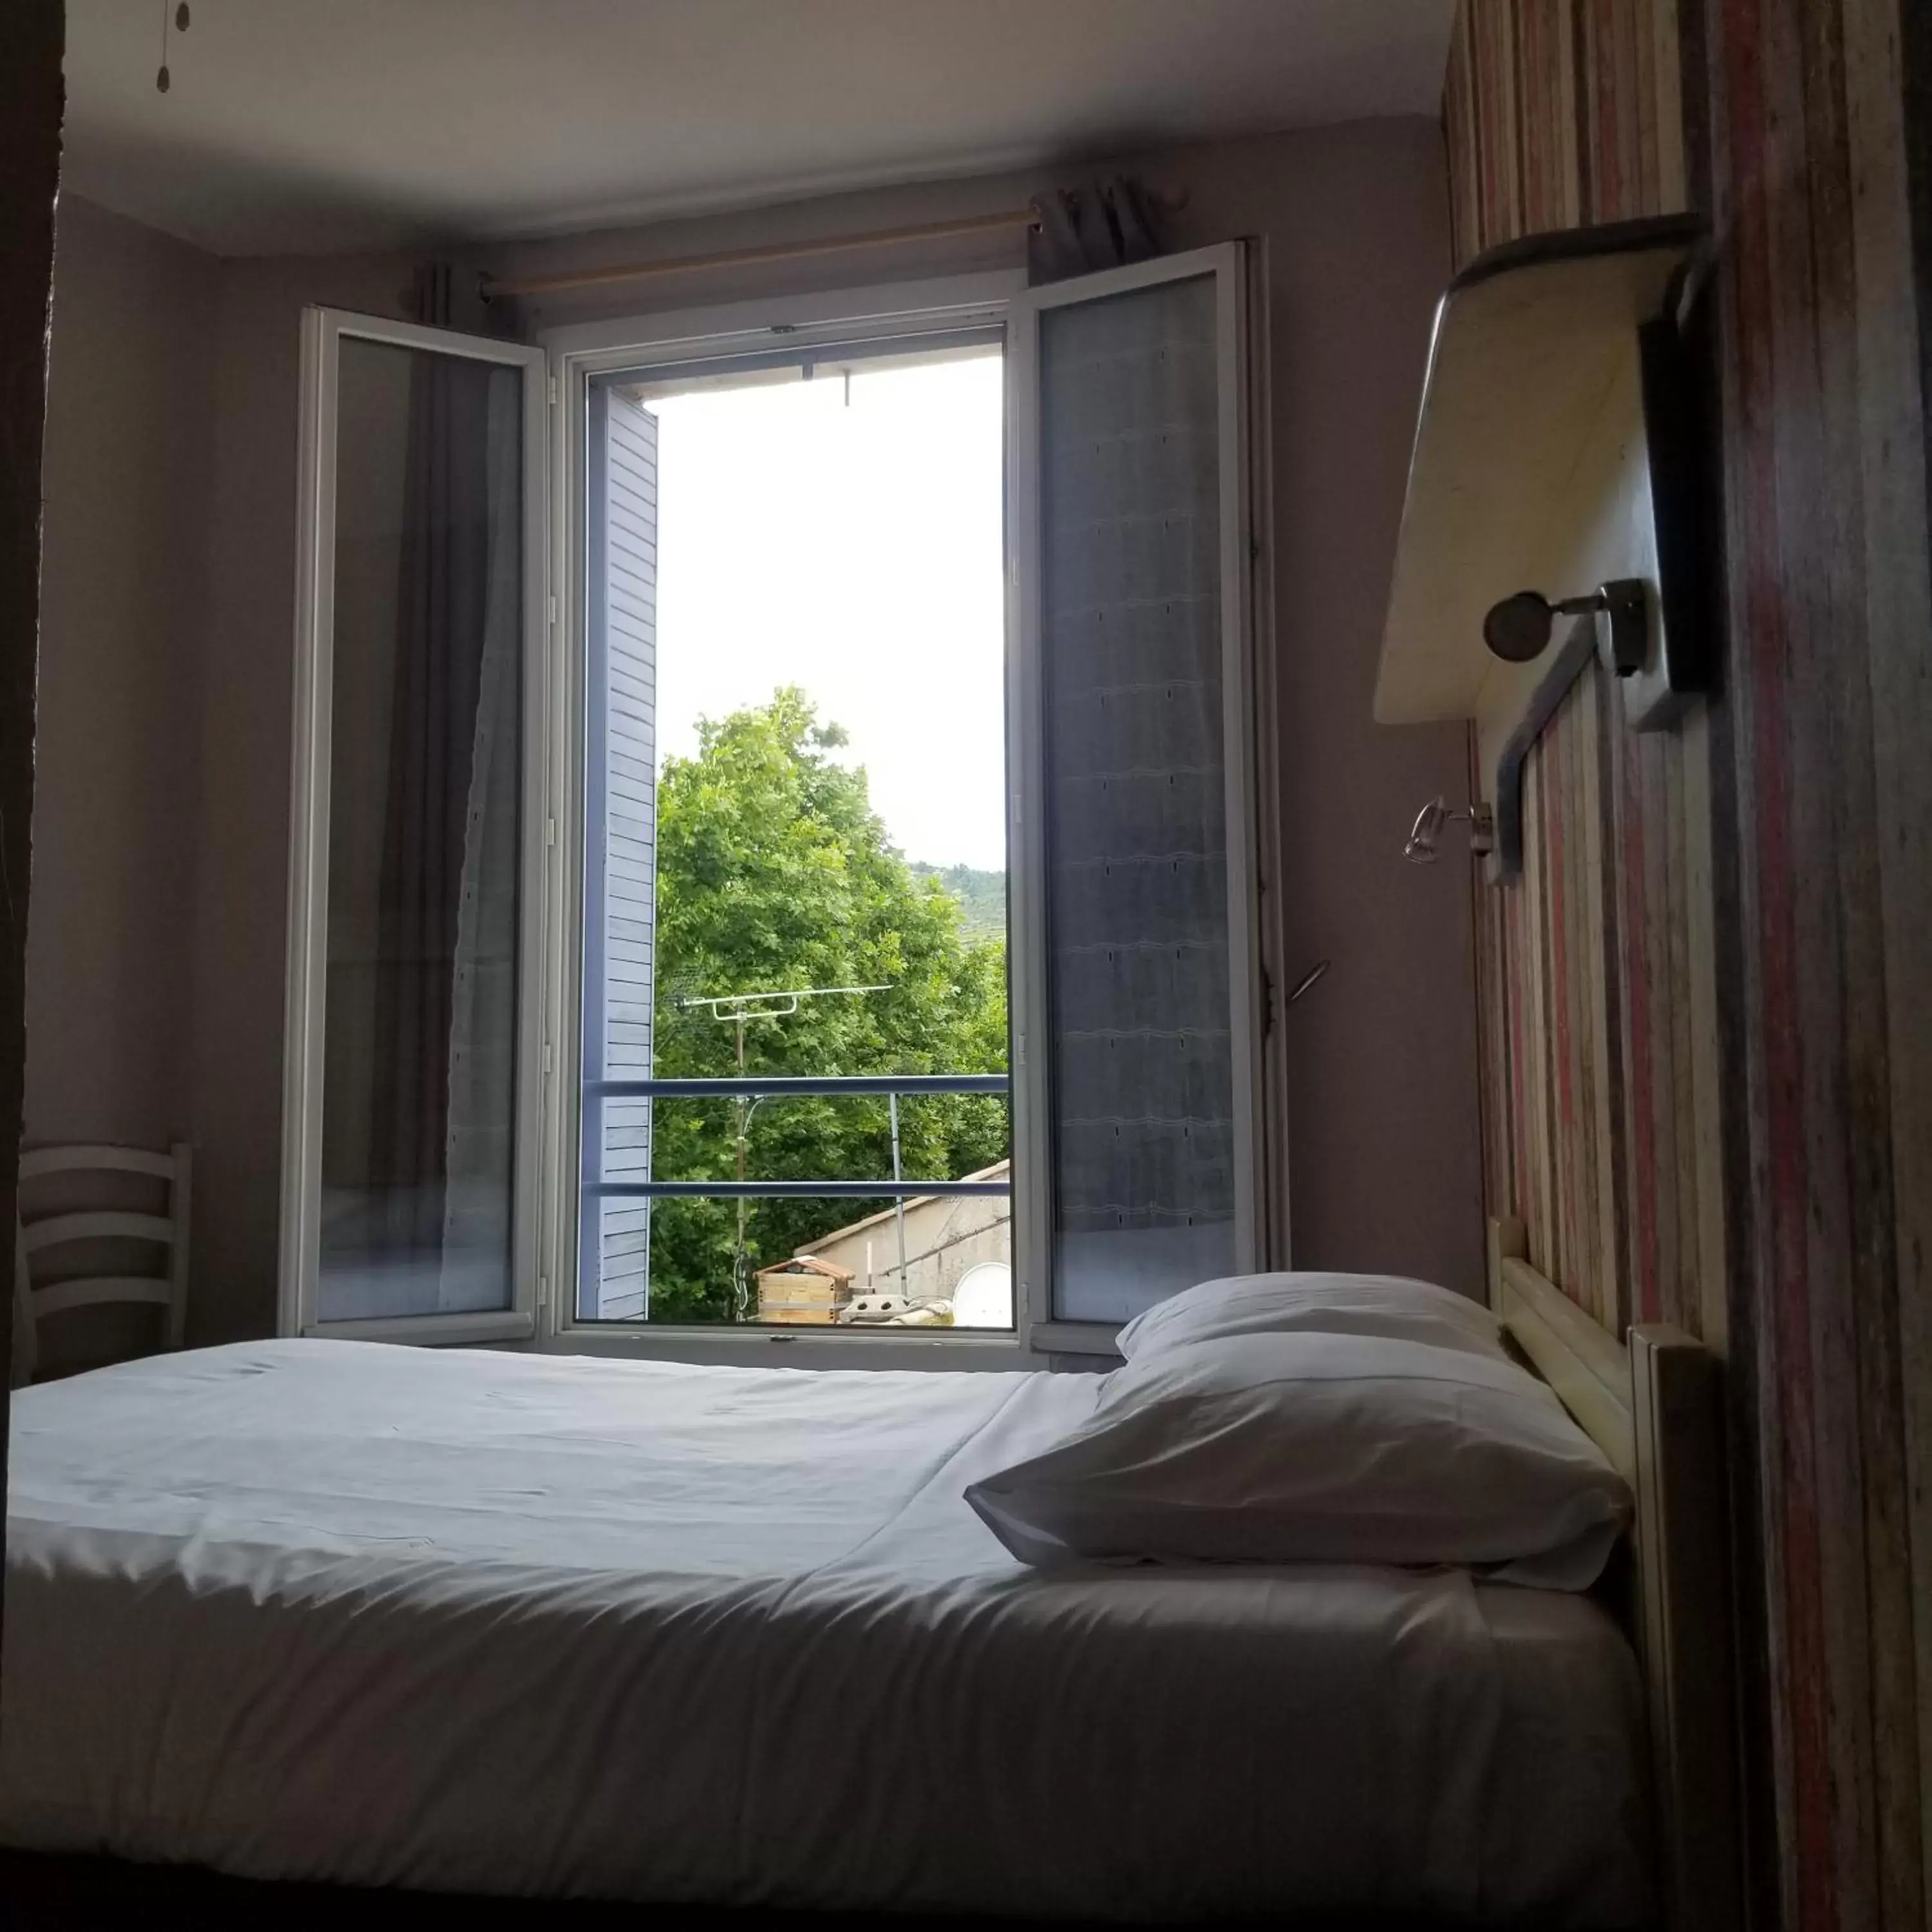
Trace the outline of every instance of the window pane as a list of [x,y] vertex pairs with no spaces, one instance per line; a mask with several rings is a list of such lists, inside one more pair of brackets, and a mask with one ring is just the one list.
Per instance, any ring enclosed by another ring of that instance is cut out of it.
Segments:
[[503,1308],[510,1305],[516,1030],[522,602],[521,372],[450,356],[347,338],[341,343],[338,404],[322,1214],[317,1317],[326,1321]]
[[1235,1204],[1222,696],[1216,290],[1207,276],[1041,312],[1042,614],[1055,1314],[1062,1319],[1118,1322],[1177,1289],[1233,1269]]

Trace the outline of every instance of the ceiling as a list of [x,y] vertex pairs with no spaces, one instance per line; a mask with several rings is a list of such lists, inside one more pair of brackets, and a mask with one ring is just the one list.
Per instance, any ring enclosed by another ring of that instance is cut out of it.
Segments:
[[564,232],[892,182],[954,176],[1361,117],[1438,112],[1454,0],[193,0],[190,29],[171,37],[170,92],[155,89],[161,23],[177,0],[69,0],[68,184],[87,197],[225,255],[321,251]]

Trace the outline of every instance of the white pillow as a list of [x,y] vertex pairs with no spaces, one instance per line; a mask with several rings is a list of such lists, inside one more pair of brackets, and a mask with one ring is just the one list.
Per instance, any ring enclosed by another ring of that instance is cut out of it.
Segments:
[[1464,1296],[1427,1282],[1386,1276],[1306,1272],[1256,1274],[1207,1281],[1154,1305],[1120,1330],[1116,1346],[1127,1360],[1187,1343],[1246,1334],[1305,1330],[1405,1339],[1507,1360],[1500,1322],[1486,1308]]
[[1053,1448],[971,1484],[965,1498],[1010,1550],[1026,1563],[1046,1568],[1075,1558],[1262,1563],[1335,1562],[1480,1567],[1508,1580],[1567,1589],[1586,1588],[1598,1576],[1631,1510],[1627,1487],[1545,1385],[1510,1361],[1388,1337],[1297,1332],[1234,1336],[1156,1352],[1114,1372],[1091,1417]]

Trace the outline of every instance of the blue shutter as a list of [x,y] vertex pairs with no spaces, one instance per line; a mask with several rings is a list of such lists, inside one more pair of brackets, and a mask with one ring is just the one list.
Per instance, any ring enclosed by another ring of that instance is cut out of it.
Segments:
[[[649,1078],[652,1067],[656,841],[655,696],[658,424],[649,411],[609,387],[592,390],[590,477],[593,530],[587,631],[586,814],[584,1008],[585,1080]],[[649,1310],[650,1202],[623,1199],[586,1202],[580,1237],[578,1313],[580,1318],[642,1318]],[[650,1101],[586,1096],[583,1160],[586,1181],[647,1180],[652,1158]]]

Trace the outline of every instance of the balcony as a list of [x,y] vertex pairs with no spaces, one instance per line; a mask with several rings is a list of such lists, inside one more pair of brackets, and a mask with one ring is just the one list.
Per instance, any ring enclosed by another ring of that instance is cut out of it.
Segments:
[[[653,1204],[700,1202],[734,1204],[731,1220],[712,1237],[725,1242],[729,1286],[692,1319],[764,1324],[1010,1329],[1012,1324],[1010,1160],[955,1177],[907,1177],[902,1154],[901,1102],[934,1096],[982,1096],[1010,1102],[1010,1076],[1004,1073],[806,1077],[751,1074],[722,1078],[632,1078],[586,1082],[580,1320],[680,1319],[653,1310],[651,1285]],[[792,1100],[885,1101],[890,1176],[755,1178],[747,1174],[752,1123],[761,1107]],[[727,1102],[733,1110],[736,1172],[731,1178],[658,1178],[652,1170],[653,1110],[662,1103]],[[778,1201],[882,1204],[777,1252],[761,1252],[749,1226],[752,1203]],[[614,1140],[632,1143],[614,1156],[607,1150]],[[630,1109],[628,1120],[614,1120],[613,1108]]]

